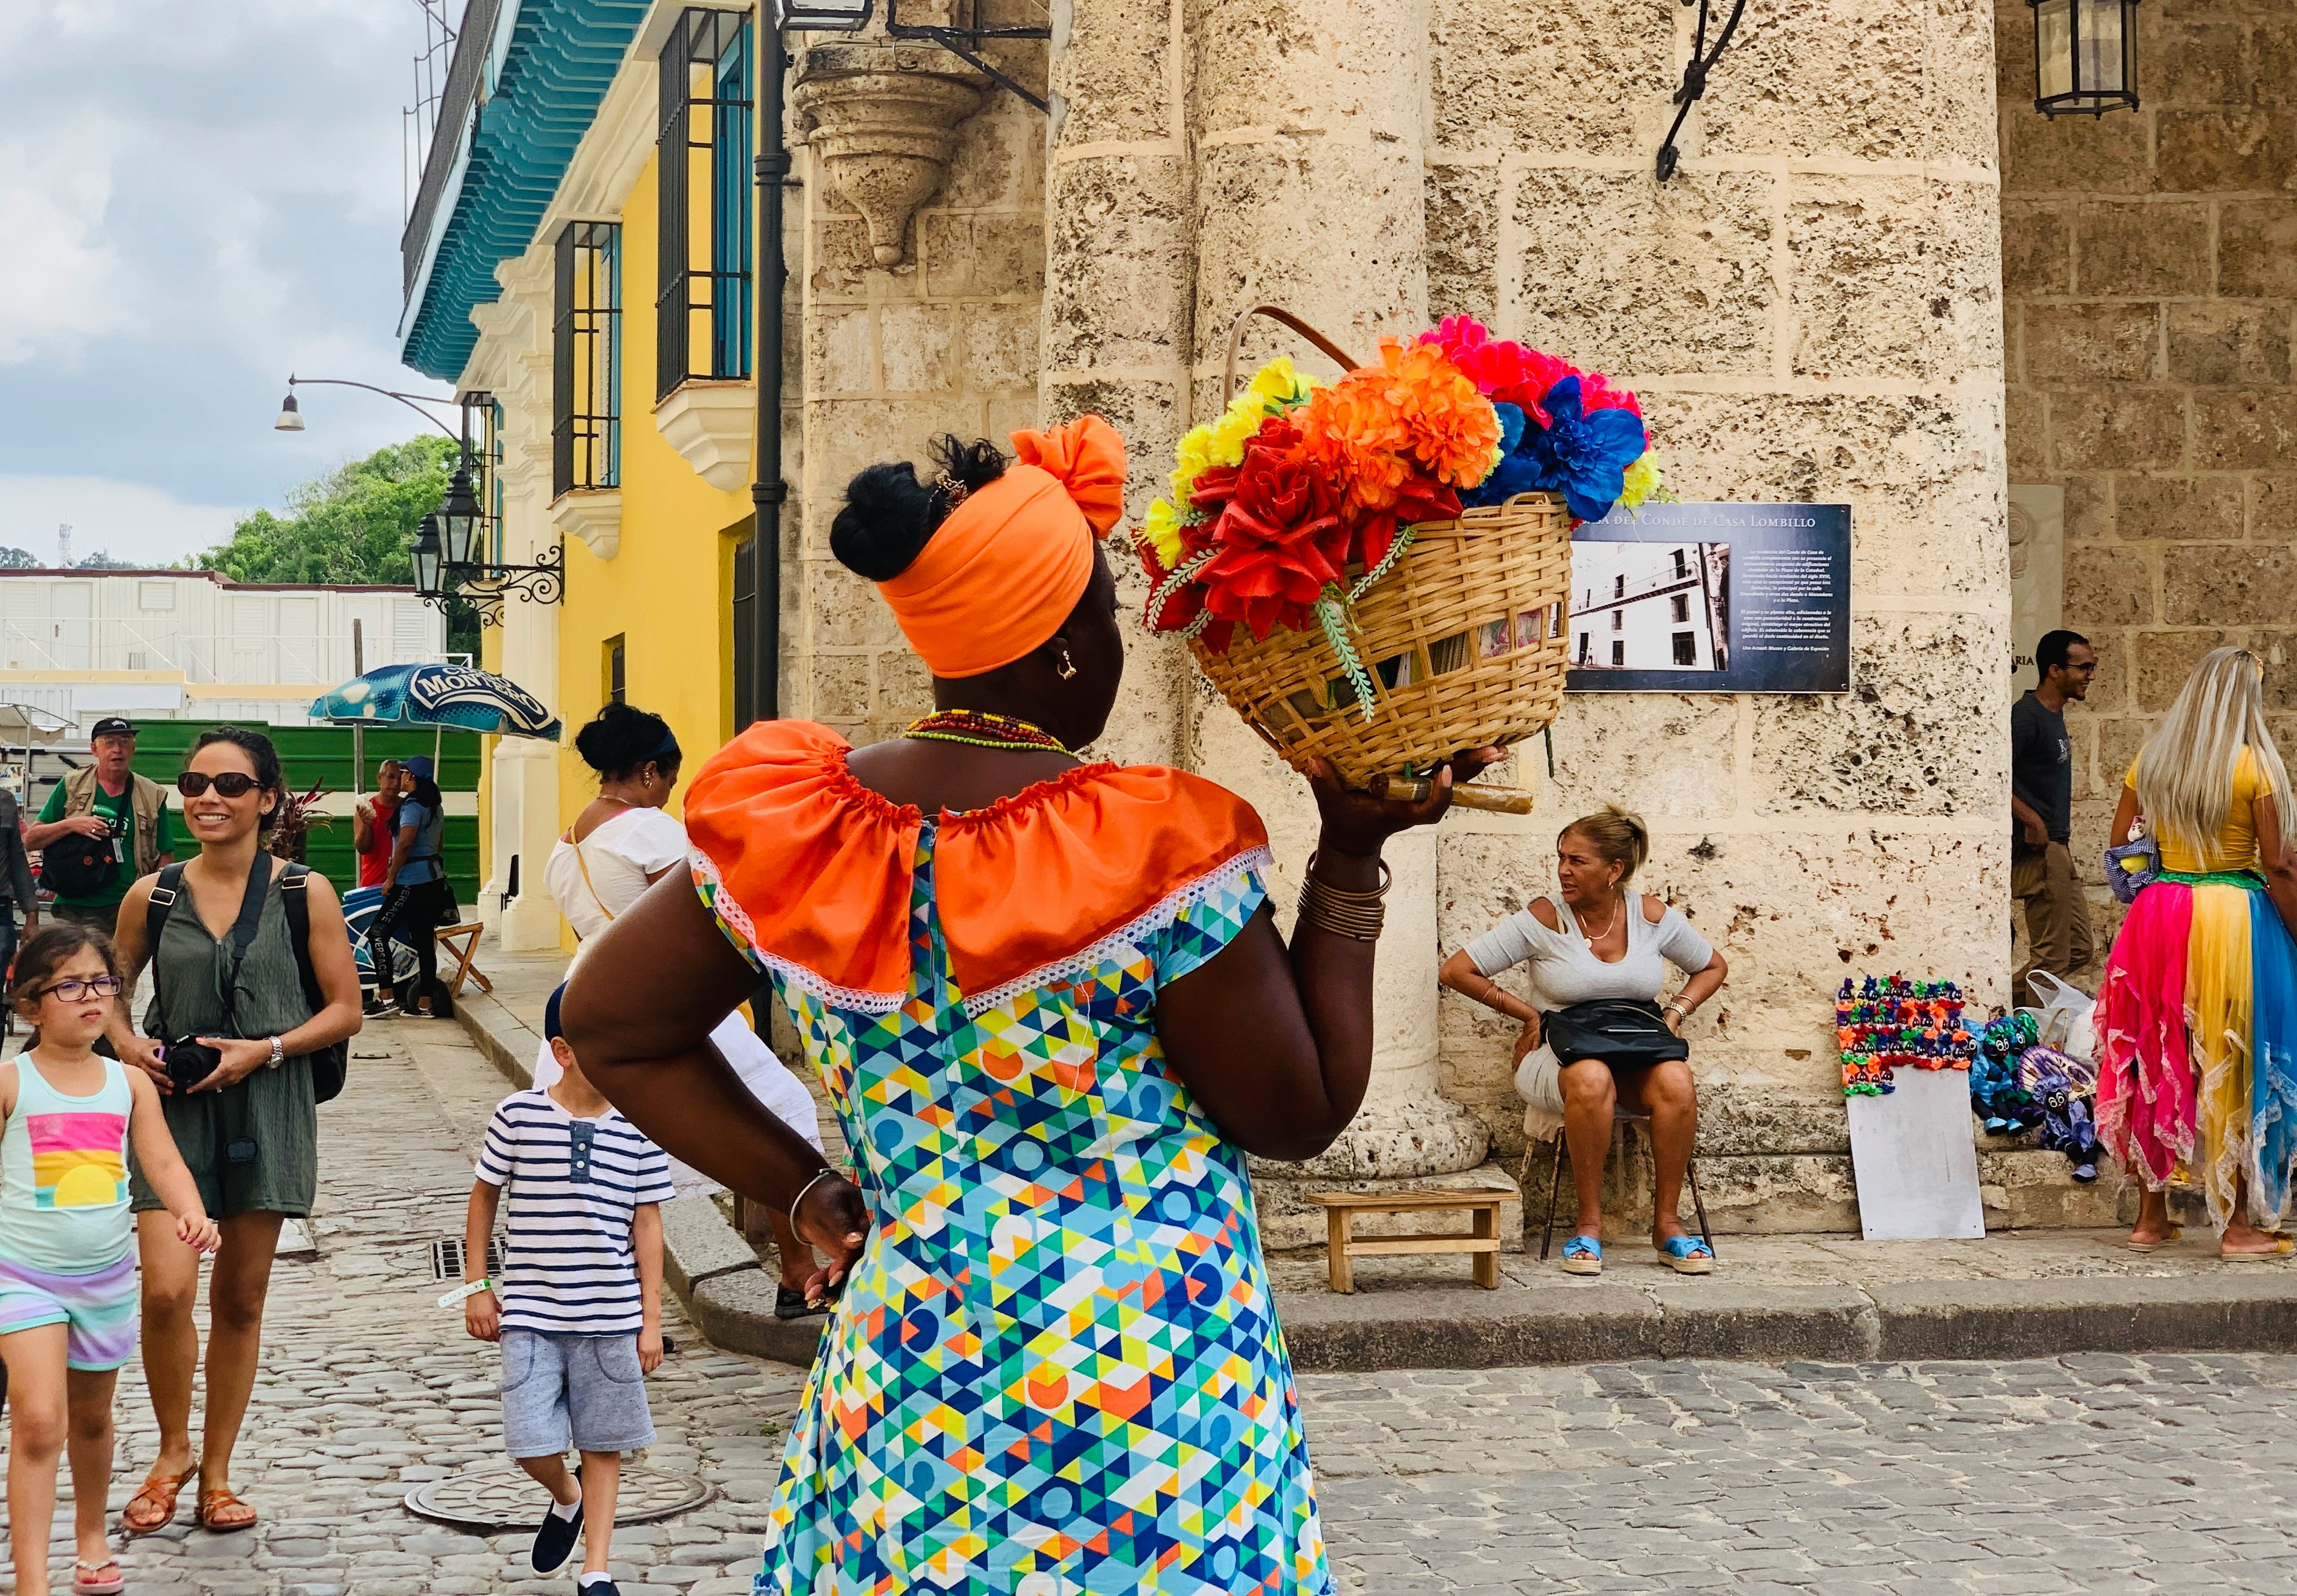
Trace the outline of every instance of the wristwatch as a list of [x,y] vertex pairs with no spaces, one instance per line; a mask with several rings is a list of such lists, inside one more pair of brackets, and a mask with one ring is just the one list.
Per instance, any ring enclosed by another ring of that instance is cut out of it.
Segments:
[[277,1068],[284,1061],[284,1056],[283,1041],[280,1036],[275,1035],[269,1039],[270,1056],[267,1063],[267,1067]]

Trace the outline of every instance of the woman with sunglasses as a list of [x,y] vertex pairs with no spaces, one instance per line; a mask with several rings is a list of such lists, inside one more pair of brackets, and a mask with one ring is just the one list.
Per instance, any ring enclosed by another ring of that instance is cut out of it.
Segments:
[[[181,1489],[197,1476],[196,1523],[215,1533],[248,1529],[259,1515],[230,1489],[230,1464],[259,1364],[261,1320],[279,1228],[284,1218],[308,1216],[317,1189],[317,1117],[309,1055],[360,1029],[358,976],[336,894],[321,875],[294,876],[262,847],[284,793],[280,762],[268,736],[227,726],[201,735],[178,780],[186,827],[200,850],[171,881],[169,870],[137,880],[123,899],[114,939],[121,968],[130,981],[150,962],[155,991],[139,1037],[120,1004],[108,1031],[120,1059],[141,1067],[158,1088],[169,1128],[222,1236],[210,1281],[204,1436],[193,1451],[189,1420],[200,1348],[193,1313],[199,1281],[198,1255],[182,1241],[141,1170],[133,1172],[142,1271],[144,1361],[161,1438],[152,1469],[122,1516],[128,1534],[149,1534],[173,1522]],[[316,1011],[304,992],[284,891],[303,891],[309,901],[309,956],[324,1002]],[[169,1053],[193,1068],[169,1069]]]

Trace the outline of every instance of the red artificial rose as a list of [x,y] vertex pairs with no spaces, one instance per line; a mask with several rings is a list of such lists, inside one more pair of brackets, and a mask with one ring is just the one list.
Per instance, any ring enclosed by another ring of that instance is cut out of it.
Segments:
[[[1299,430],[1272,418],[1247,446],[1244,461],[1232,481],[1214,486],[1221,504],[1209,546],[1220,550],[1201,574],[1207,608],[1216,621],[1241,621],[1264,638],[1277,626],[1304,627],[1326,588],[1342,583],[1352,539],[1340,514],[1340,498],[1323,473],[1298,455]],[[1210,506],[1200,482],[1194,501]]]

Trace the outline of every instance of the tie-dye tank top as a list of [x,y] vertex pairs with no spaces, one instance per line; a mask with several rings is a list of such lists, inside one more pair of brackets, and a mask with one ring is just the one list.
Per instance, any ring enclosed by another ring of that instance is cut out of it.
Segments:
[[103,1086],[86,1097],[68,1096],[51,1086],[28,1052],[17,1057],[18,1100],[0,1135],[0,1257],[49,1273],[78,1274],[110,1268],[128,1255],[132,1244],[126,1149],[133,1099],[123,1065],[105,1058]]

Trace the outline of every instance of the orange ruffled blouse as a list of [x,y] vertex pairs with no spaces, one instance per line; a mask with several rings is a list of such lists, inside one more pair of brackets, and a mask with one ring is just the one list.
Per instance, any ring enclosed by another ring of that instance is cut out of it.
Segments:
[[[983,810],[941,815],[934,846],[934,900],[954,980],[970,1012],[1062,977],[1105,942],[1170,912],[1210,880],[1267,863],[1266,829],[1249,804],[1214,783],[1168,767],[1085,765]],[[889,1014],[907,999],[911,980],[910,895],[923,814],[861,786],[845,765],[850,745],[825,726],[786,720],[757,723],[715,754],[692,783],[684,809],[696,883],[731,938],[758,964],[841,1008]]]

